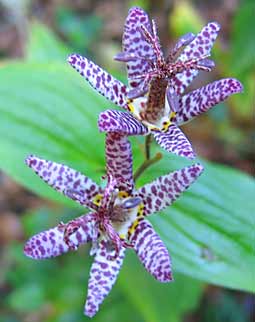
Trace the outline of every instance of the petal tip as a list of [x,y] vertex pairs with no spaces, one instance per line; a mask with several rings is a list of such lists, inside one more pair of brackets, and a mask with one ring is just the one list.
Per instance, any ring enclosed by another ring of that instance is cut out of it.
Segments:
[[234,80],[236,83],[236,93],[240,93],[238,92],[243,93],[244,91],[244,86],[243,85],[239,80],[235,79]]
[[69,55],[67,59],[67,61],[73,68],[76,64],[78,59],[79,60],[80,59],[80,55],[74,53],[74,54]]
[[25,160],[25,164],[31,168],[36,164],[38,158],[34,155],[32,154],[28,156]]
[[214,21],[211,21],[213,22],[209,22],[208,25],[209,26],[213,29],[216,29],[214,30],[218,32],[221,28],[221,26],[218,22]]
[[169,267],[169,270],[162,273],[161,276],[155,276],[155,277],[158,281],[162,283],[166,283],[173,282],[174,280],[172,272]]
[[186,151],[182,151],[182,153],[180,153],[180,156],[184,157],[190,160],[194,160],[196,157],[196,153],[192,150],[188,150]]
[[173,282],[174,280],[172,273],[173,272],[170,272],[164,275],[164,279],[161,281],[164,283]]
[[39,258],[36,254],[32,245],[31,244],[31,239],[29,239],[24,246],[23,251],[23,252],[25,256],[30,258],[33,259],[39,259]]
[[96,313],[96,310],[94,310],[90,307],[87,306],[90,306],[86,303],[84,311],[84,315],[90,317],[88,318],[92,318]]
[[25,256],[32,258],[33,258],[33,251],[29,243],[30,242],[27,242],[24,247],[23,250],[23,254],[24,252]]
[[190,168],[195,172],[196,176],[200,176],[204,170],[204,167],[199,163],[195,163],[197,164],[192,165]]

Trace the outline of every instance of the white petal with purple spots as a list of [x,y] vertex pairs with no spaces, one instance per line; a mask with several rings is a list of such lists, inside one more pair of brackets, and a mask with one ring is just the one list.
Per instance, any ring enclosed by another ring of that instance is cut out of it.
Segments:
[[[211,22],[206,25],[190,44],[186,46],[186,47],[182,53],[177,60],[184,61],[182,62],[192,59],[198,59],[210,55],[211,50],[220,29],[220,25],[216,22]],[[175,88],[177,94],[181,94],[198,74],[198,70],[187,70],[174,76],[174,77],[171,83]]]
[[182,124],[189,121],[193,118],[207,111],[212,107],[225,100],[231,95],[237,93],[242,92],[243,88],[242,84],[238,80],[231,78],[227,78],[216,81],[198,89],[191,92],[181,97],[180,102],[180,106],[179,111],[176,116],[176,120],[178,124]]
[[133,233],[130,238],[130,242],[134,245],[134,249],[145,268],[149,273],[155,277],[158,281],[163,282],[169,282],[172,280],[171,261],[168,251],[166,247],[158,235],[157,235],[152,226],[149,222],[145,220],[141,220]]
[[[144,37],[142,32],[141,25],[143,25],[147,30],[151,32],[151,24],[148,15],[142,9],[137,7],[134,7],[129,10],[129,13],[126,19],[122,41],[124,53],[131,54],[141,57],[146,57],[150,59],[154,59],[154,53],[152,48],[147,42]],[[141,80],[131,80],[132,77],[145,73],[150,69],[150,63],[145,60],[138,59],[127,62],[127,70],[128,74],[129,84],[131,88],[135,88],[141,84]]]
[[126,104],[126,100],[127,88],[126,86],[93,62],[82,56],[77,54],[69,55],[68,61],[71,66],[75,69],[89,82],[91,86],[101,94],[114,103],[123,108],[127,108]]
[[133,171],[132,166],[133,162],[132,159],[132,154],[131,145],[126,136],[120,134],[115,132],[111,132],[106,134],[106,152],[105,150],[106,157],[107,169],[107,173],[113,177],[117,182],[118,189],[122,191],[132,191],[134,186],[133,177]]
[[195,154],[190,143],[186,137],[183,133],[176,125],[172,124],[172,126],[171,124],[166,132],[161,132],[157,131],[153,132],[154,137],[158,144],[164,149],[177,155],[192,159],[195,157]]
[[145,135],[149,133],[149,132],[148,128],[139,121],[131,114],[127,112],[122,112],[114,110],[107,110],[99,114],[98,124],[99,130],[99,131],[104,132],[115,132],[126,135]]
[[199,176],[202,173],[203,169],[202,165],[198,164],[194,164],[194,165],[186,167],[180,170],[175,171],[167,175],[158,178],[152,182],[144,186],[137,191],[137,195],[142,198],[144,206],[144,215],[146,216],[162,210],[173,203]]
[[75,250],[80,245],[87,242],[91,241],[94,236],[93,225],[93,214],[88,214],[77,218],[71,221],[66,224],[61,223],[57,226],[53,228],[39,233],[28,240],[25,245],[24,250],[25,255],[34,259],[44,259],[58,256],[71,250]]
[[89,207],[94,196],[103,191],[98,185],[89,178],[85,176],[79,172],[67,166],[54,162],[41,159],[35,156],[31,155],[26,160],[26,164],[35,171],[36,174],[48,184],[58,191],[62,193],[68,197],[76,201],[82,205],[86,205]]
[[103,240],[99,245],[94,261],[92,265],[90,273],[90,277],[88,285],[88,289],[87,298],[85,305],[85,310],[84,312],[87,316],[92,317],[95,315],[104,299],[109,293],[116,280],[123,261],[125,252],[125,248],[121,248],[117,258],[111,259],[108,257],[114,255],[114,251],[107,250],[108,248],[107,242]]

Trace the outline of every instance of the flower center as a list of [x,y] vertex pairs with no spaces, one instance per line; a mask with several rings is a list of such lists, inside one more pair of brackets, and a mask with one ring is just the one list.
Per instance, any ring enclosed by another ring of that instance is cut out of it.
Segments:
[[152,31],[149,31],[145,26],[141,25],[140,29],[144,39],[150,46],[153,54],[151,58],[138,56],[134,53],[130,53],[123,52],[115,56],[116,60],[127,62],[137,60],[141,60],[147,63],[148,69],[145,73],[134,76],[130,80],[141,80],[140,84],[130,90],[127,95],[127,104],[130,111],[139,120],[151,130],[166,131],[173,121],[178,111],[178,95],[173,93],[173,88],[171,81],[175,75],[184,71],[193,69],[198,70],[210,71],[213,66],[209,61],[205,59],[208,56],[203,56],[193,59],[188,59],[184,61],[177,59],[182,50],[194,40],[195,36],[191,33],[186,34],[179,39],[174,47],[165,59],[161,47],[157,33],[157,29],[154,20],[152,20]]
[[108,248],[110,254],[114,249],[115,251],[114,255],[109,255],[109,257],[113,259],[117,257],[121,248],[124,247],[133,247],[128,243],[127,237],[129,226],[136,220],[141,208],[141,198],[137,197],[134,197],[125,191],[119,191],[114,177],[108,176],[108,182],[103,194],[96,195],[93,202],[98,208],[98,209],[95,215],[100,238],[101,238],[107,241]]
[[[128,100],[127,106],[130,112],[150,130],[162,131],[166,131],[169,127],[174,121],[176,113],[170,105],[167,97],[164,98],[164,102],[165,106],[163,107],[159,105],[155,105],[153,100],[150,101],[149,108],[147,108],[148,97],[146,96],[144,97],[140,97],[132,100]],[[163,97],[158,97],[157,101],[161,101]],[[164,93],[165,97],[167,95]]]

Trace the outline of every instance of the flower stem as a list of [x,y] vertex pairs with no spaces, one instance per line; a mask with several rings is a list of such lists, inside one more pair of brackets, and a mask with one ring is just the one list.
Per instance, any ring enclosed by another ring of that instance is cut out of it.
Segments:
[[157,152],[153,158],[151,158],[150,147],[152,141],[152,137],[151,135],[147,135],[145,141],[145,149],[144,147],[145,153],[145,159],[143,163],[141,165],[136,171],[134,175],[134,181],[136,181],[145,170],[152,165],[162,159],[162,154]]
[[147,137],[146,135],[145,144],[145,156],[146,160],[149,160],[150,158],[150,145],[152,141],[152,136],[150,133]]

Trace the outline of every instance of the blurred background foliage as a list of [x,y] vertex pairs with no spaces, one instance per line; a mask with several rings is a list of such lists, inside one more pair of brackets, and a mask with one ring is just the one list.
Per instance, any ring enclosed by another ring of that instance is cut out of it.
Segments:
[[[42,183],[24,166],[23,159],[29,153],[36,153],[43,157],[65,162],[89,175],[96,180],[104,173],[103,136],[96,133],[96,117],[99,111],[110,105],[89,88],[65,63],[68,54],[78,52],[89,57],[125,82],[124,66],[112,60],[112,56],[120,50],[123,25],[129,7],[136,5],[142,6],[156,19],[163,47],[167,51],[178,37],[188,31],[198,32],[207,21],[217,20],[223,27],[212,53],[217,65],[213,73],[201,75],[194,84],[193,88],[223,77],[237,77],[245,86],[244,94],[235,96],[184,127],[200,157],[226,164],[250,174],[254,174],[254,158],[255,41],[254,30],[255,4],[253,0],[197,1],[180,1],[54,0],[0,0],[0,81],[1,103],[0,138],[0,167],[13,178],[46,198],[41,199],[16,183],[1,171],[0,180],[0,322],[73,322],[90,320],[82,315],[91,260],[88,246],[81,247],[77,253],[71,253],[56,259],[36,262],[24,257],[22,250],[24,241],[35,233],[77,216],[83,211],[49,189]],[[175,282],[168,285],[159,284],[145,272],[131,251],[128,255],[116,285],[93,321],[176,322],[246,322],[255,321],[254,312],[255,273],[253,196],[255,191],[250,178],[240,172],[201,161],[207,169],[197,184],[163,216],[152,218],[153,223],[171,251],[174,260]],[[147,172],[139,184],[149,181],[156,176],[187,164],[182,160],[165,154],[164,161]],[[135,167],[142,161],[139,152],[140,140],[134,139]],[[232,290],[207,284],[205,282],[221,285],[248,292]]]

